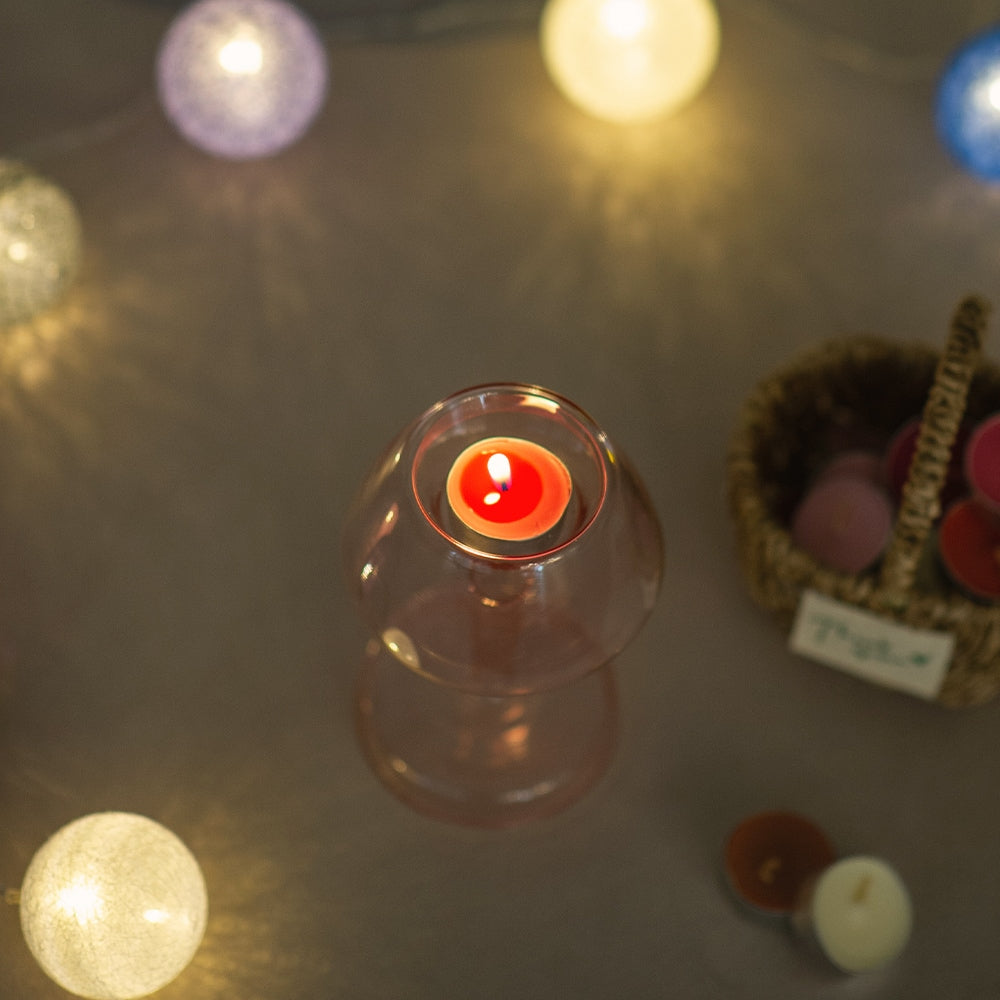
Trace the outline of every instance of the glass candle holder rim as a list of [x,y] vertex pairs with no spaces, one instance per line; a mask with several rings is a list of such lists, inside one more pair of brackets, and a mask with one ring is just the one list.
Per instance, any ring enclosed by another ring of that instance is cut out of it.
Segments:
[[[423,521],[448,543],[472,558],[493,564],[514,567],[550,560],[576,542],[591,528],[605,506],[609,485],[608,463],[619,460],[613,454],[607,435],[587,411],[562,394],[533,383],[514,381],[499,381],[476,384],[449,394],[426,409],[410,426],[414,434],[405,434],[415,442],[409,478],[410,494]],[[422,500],[416,481],[421,456],[436,439],[429,436],[437,420],[462,401],[485,395],[514,397],[527,396],[543,399],[563,414],[568,415],[578,431],[578,436],[594,457],[600,476],[600,491],[593,508],[583,522],[566,538],[557,543],[534,551],[513,553],[495,552],[457,537],[446,529]]]

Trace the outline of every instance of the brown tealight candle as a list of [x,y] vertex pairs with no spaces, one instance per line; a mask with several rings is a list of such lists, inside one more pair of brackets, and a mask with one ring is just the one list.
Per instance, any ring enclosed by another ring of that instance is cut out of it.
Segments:
[[741,901],[758,913],[775,916],[788,915],[794,910],[805,883],[835,860],[835,852],[827,836],[815,823],[796,813],[780,811],[767,811],[747,818],[732,831],[725,846],[725,869],[730,886]]

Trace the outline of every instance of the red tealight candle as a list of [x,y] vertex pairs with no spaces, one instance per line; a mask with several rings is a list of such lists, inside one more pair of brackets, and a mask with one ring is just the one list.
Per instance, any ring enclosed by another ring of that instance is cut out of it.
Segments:
[[784,915],[792,912],[808,879],[831,864],[835,858],[835,852],[825,833],[809,819],[791,812],[771,811],[749,817],[733,830],[725,846],[725,869],[730,886],[742,902],[761,913],[772,915]]
[[963,500],[953,505],[946,514],[939,530],[938,547],[941,560],[947,572],[956,585],[969,595],[988,602],[1000,602],[1000,522],[972,500]]
[[1000,413],[986,420],[975,428],[965,449],[965,472],[970,487],[977,500],[995,515],[1000,515]]
[[462,523],[474,531],[489,538],[507,541],[525,541],[541,536],[556,526],[564,514],[572,493],[572,481],[564,464],[549,450],[533,442],[520,438],[492,437],[469,446],[456,459],[447,477],[446,492],[451,508]]

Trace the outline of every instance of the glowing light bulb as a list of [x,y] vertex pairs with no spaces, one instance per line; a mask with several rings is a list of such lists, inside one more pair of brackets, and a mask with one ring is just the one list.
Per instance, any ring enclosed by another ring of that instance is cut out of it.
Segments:
[[0,159],[0,327],[27,320],[57,301],[72,280],[78,266],[81,242],[79,217],[71,200],[63,190],[33,172],[22,163]]
[[619,122],[646,120],[669,113],[693,98],[710,76],[717,60],[719,36],[718,16],[711,0],[549,0],[543,11],[540,29],[542,54],[550,75],[569,99],[596,117]]
[[230,159],[246,159],[274,154],[302,137],[324,102],[328,79],[326,52],[314,27],[297,8],[283,0],[200,0],[184,10],[172,23],[160,46],[157,64],[157,82],[161,103],[169,119],[190,142],[209,153]]
[[245,38],[237,38],[224,44],[219,51],[218,60],[223,69],[234,75],[252,75],[260,72],[263,64],[263,50],[259,42],[253,39]]
[[953,56],[944,70],[937,88],[935,114],[938,133],[944,145],[963,167],[987,180],[1000,180],[1000,27],[995,27],[969,39]]
[[207,896],[200,868],[188,849],[173,833],[148,818],[126,813],[101,813],[80,818],[57,831],[34,855],[23,881],[20,898],[22,928],[28,947],[47,975],[69,992],[94,1000],[127,1000],[154,992],[175,978],[189,963],[201,942],[207,918]]

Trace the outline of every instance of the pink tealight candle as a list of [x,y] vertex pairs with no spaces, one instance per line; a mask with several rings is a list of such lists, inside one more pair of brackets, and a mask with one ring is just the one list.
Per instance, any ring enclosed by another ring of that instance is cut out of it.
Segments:
[[892,505],[884,489],[867,479],[846,475],[822,478],[810,489],[794,513],[791,526],[791,535],[794,543],[828,567],[848,573],[859,573],[873,564],[882,553],[889,539],[892,527]]
[[946,571],[957,586],[969,595],[987,602],[1000,602],[1000,522],[973,500],[962,500],[950,507],[942,522],[938,537],[939,554]]
[[818,478],[823,479],[851,476],[864,479],[876,483],[881,481],[883,473],[883,463],[882,456],[874,452],[862,450],[847,450],[836,455],[822,468]]
[[972,433],[965,449],[965,472],[969,487],[977,501],[993,514],[1000,516],[1000,413],[979,424]]
[[554,453],[538,444],[521,438],[495,437],[485,439],[466,448],[455,461],[447,477],[446,490],[449,503],[456,516],[470,529],[489,538],[519,542],[537,538],[555,527],[563,517],[572,493],[572,481],[566,466]]

